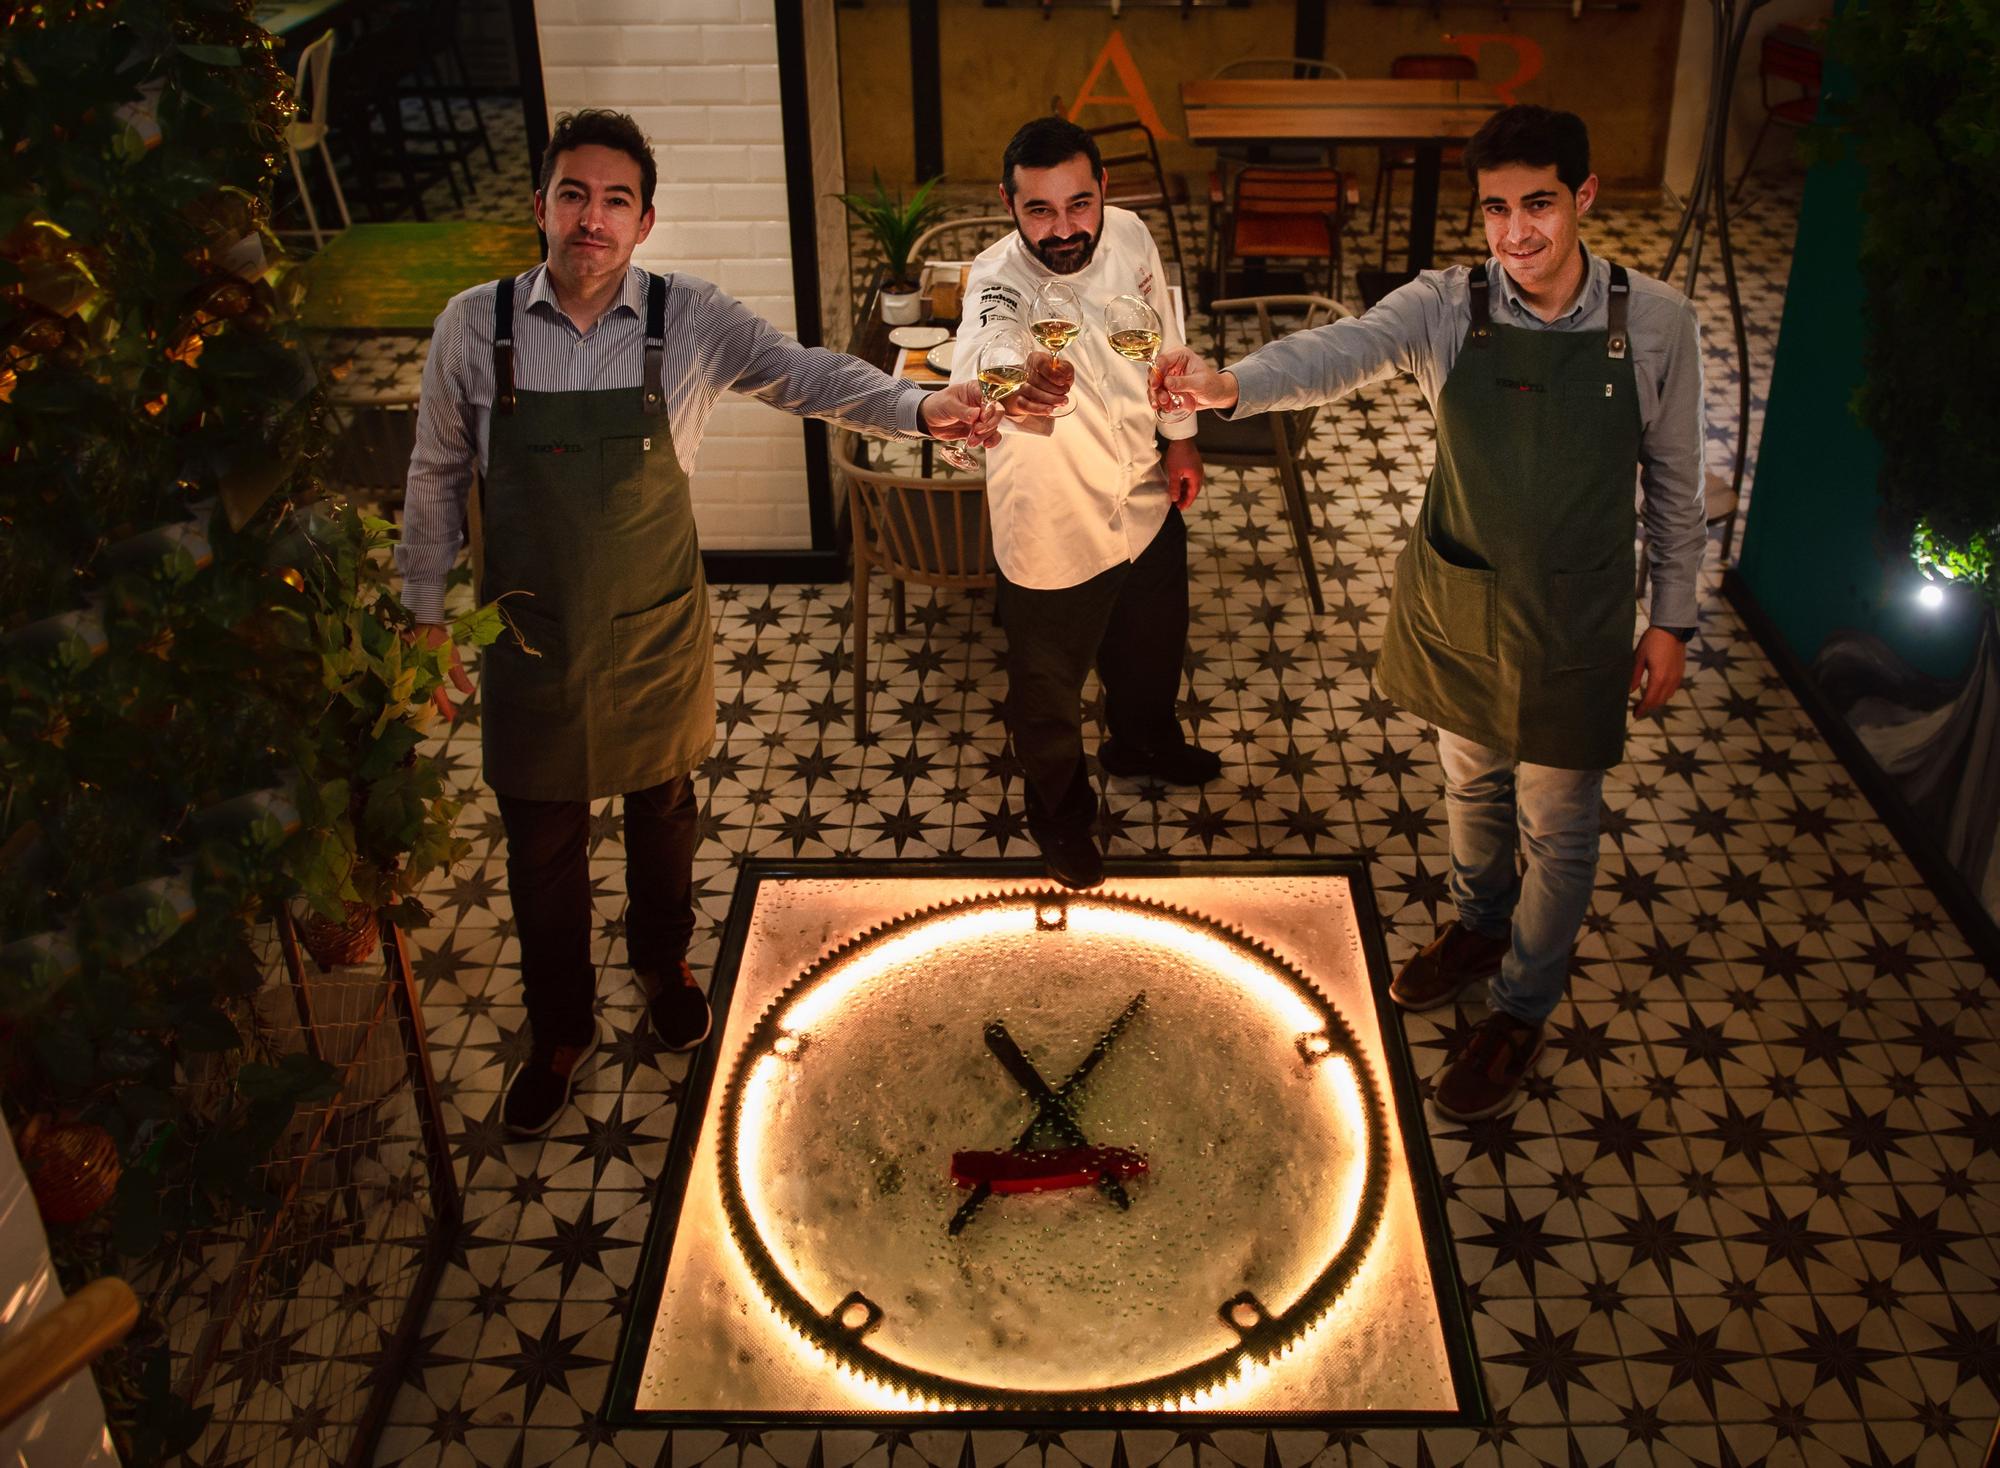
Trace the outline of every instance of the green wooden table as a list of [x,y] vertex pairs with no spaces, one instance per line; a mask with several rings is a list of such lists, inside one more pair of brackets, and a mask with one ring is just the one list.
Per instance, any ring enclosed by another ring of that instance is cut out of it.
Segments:
[[454,295],[474,285],[527,270],[542,259],[538,233],[534,225],[464,221],[359,223],[344,230],[305,265],[308,290],[301,312],[301,323],[311,330],[428,334],[441,310]]

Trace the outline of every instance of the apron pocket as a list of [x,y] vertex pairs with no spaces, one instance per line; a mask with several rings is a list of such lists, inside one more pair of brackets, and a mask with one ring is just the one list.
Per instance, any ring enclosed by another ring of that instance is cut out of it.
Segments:
[[646,470],[646,458],[653,448],[653,436],[608,436],[600,442],[600,480],[603,507],[606,511],[632,507],[640,501]]
[[705,588],[698,584],[661,605],[612,620],[613,651],[612,701],[615,709],[627,712],[648,704],[672,703],[697,685],[709,652],[703,633],[707,624]]
[[1600,667],[1628,659],[1632,652],[1632,635],[1636,620],[1636,570],[1621,560],[1598,570],[1554,573],[1550,579],[1549,670],[1555,672]]
[[501,610],[508,629],[482,656],[482,700],[489,708],[498,705],[530,713],[553,714],[563,711],[566,662],[561,623],[555,617],[520,604],[527,599],[508,599]]
[[1496,659],[1496,623],[1497,573],[1488,569],[1459,566],[1443,558],[1420,524],[1414,531],[1412,543],[1420,599],[1443,642],[1452,649],[1488,660]]

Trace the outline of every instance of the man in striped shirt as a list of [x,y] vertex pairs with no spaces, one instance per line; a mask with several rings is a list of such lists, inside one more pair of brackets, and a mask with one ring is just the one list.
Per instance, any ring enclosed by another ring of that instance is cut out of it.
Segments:
[[[630,259],[652,228],[656,164],[637,124],[619,113],[587,111],[558,119],[534,202],[549,258],[529,273],[462,292],[441,313],[426,366],[398,560],[405,599],[428,645],[444,643],[444,581],[462,546],[469,491],[479,484],[481,600],[500,601],[509,629],[482,660],[484,777],[499,797],[532,1047],[509,1084],[502,1115],[516,1136],[543,1134],[565,1107],[578,1072],[597,1048],[588,803],[614,794],[625,797],[628,958],[646,993],[652,1024],[666,1049],[690,1050],[708,1035],[710,1008],[685,959],[694,928],[691,869],[698,834],[692,776],[714,736],[710,616],[687,486],[709,414],[725,390],[743,392],[787,411],[886,436],[994,440],[998,416],[971,384],[930,394],[849,356],[800,346],[711,284],[685,275],[651,276]],[[453,652],[452,681],[463,695],[473,691]]]

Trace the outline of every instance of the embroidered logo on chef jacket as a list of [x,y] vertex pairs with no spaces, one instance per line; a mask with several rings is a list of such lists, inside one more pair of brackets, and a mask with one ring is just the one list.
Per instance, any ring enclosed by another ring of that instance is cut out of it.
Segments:
[[1147,267],[1141,269],[1135,288],[1135,293],[1143,297],[1149,296],[1153,287],[1154,279],[1151,269]]
[[1006,286],[996,283],[990,283],[981,290],[979,324],[982,329],[998,314],[1010,320],[1018,318],[1021,304],[1021,296]]
[[583,453],[583,445],[576,443],[567,443],[556,441],[532,443],[525,445],[530,453],[556,455]]

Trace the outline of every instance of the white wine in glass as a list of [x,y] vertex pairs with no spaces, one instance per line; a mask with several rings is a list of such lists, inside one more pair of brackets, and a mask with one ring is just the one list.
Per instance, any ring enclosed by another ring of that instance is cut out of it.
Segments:
[[1000,403],[1025,387],[1028,379],[1027,361],[1031,348],[1029,337],[1018,328],[1009,326],[996,331],[981,345],[976,370],[980,391],[988,402]]
[[[1083,321],[1081,303],[1072,287],[1058,280],[1043,282],[1030,306],[1030,331],[1039,345],[1058,361],[1064,348],[1080,334]],[[1051,416],[1067,416],[1075,410],[1074,399],[1067,399]]]
[[[1106,306],[1105,328],[1110,344],[1121,355],[1151,367],[1162,344],[1162,325],[1159,315],[1147,301],[1137,295],[1120,295],[1112,299]],[[1189,411],[1176,402],[1175,408],[1156,414],[1159,422],[1179,422],[1189,417]]]

